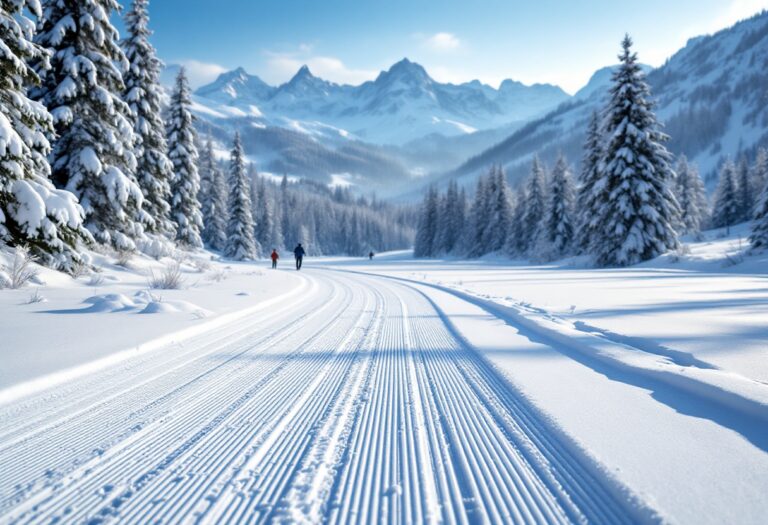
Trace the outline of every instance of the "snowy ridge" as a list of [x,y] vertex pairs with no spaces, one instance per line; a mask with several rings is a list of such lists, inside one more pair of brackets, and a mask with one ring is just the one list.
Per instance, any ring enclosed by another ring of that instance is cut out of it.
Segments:
[[[764,12],[709,36],[692,39],[662,66],[650,72],[648,78],[653,97],[657,102],[656,113],[671,138],[668,147],[675,155],[686,154],[690,162],[696,163],[711,189],[713,176],[722,161],[728,157],[734,158],[743,153],[753,153],[754,146],[768,142],[767,116],[764,101],[764,87],[768,82],[765,71],[768,60],[768,12]],[[476,155],[451,172],[448,176],[472,178],[493,163],[503,163],[513,181],[527,174],[531,156],[536,152],[551,165],[559,151],[563,151],[573,163],[580,161],[588,121],[592,112],[602,109],[609,70],[604,69],[597,72],[588,85],[571,100],[544,117],[530,123],[501,142]],[[642,61],[644,42],[637,42],[636,48]]]

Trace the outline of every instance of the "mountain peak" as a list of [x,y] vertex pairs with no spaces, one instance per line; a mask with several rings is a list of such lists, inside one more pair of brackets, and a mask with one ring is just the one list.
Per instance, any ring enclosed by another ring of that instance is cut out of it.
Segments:
[[306,64],[303,64],[291,80],[291,82],[301,79],[306,78],[310,79],[315,78]]
[[213,83],[200,87],[196,92],[197,95],[211,97],[215,99],[228,101],[238,99],[244,96],[262,99],[267,97],[271,94],[272,88],[264,82],[258,76],[250,75],[243,67],[239,67],[233,70],[222,73],[218,77]]
[[375,83],[390,82],[398,80],[410,85],[419,84],[423,85],[431,83],[432,79],[424,68],[420,64],[413,62],[406,58],[404,58],[393,65],[386,71],[382,71],[377,78]]
[[407,58],[403,58],[403,59],[394,64],[390,67],[389,72],[407,72],[413,74],[422,74],[428,76],[426,70],[419,64],[411,61]]

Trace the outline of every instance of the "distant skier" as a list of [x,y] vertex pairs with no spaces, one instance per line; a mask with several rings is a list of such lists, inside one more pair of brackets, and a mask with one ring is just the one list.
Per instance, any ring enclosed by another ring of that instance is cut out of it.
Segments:
[[369,254],[369,260],[372,260],[373,259],[375,254],[374,253],[372,250]]
[[271,255],[272,265],[272,269],[276,269],[277,267],[277,263],[279,258],[279,254],[277,253],[276,249],[273,248]]
[[296,270],[300,270],[302,266],[303,258],[306,253],[300,242],[294,250],[294,253],[296,261]]

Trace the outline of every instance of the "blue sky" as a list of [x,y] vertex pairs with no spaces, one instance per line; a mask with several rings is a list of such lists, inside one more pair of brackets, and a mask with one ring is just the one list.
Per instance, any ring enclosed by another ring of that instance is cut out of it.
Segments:
[[440,2],[419,0],[272,0],[153,0],[150,5],[151,26],[155,30],[154,43],[165,62],[186,64],[195,85],[212,80],[219,72],[241,66],[272,84],[284,82],[305,62],[316,75],[337,82],[359,84],[405,56],[421,64],[439,81],[462,82],[476,78],[495,86],[505,77],[529,83],[542,82],[556,83],[571,93],[583,85],[597,68],[613,63],[624,31],[632,34],[641,60],[657,67],[692,36],[713,32],[768,7],[768,0],[648,0],[624,2],[613,0],[576,1],[572,0],[445,0]]

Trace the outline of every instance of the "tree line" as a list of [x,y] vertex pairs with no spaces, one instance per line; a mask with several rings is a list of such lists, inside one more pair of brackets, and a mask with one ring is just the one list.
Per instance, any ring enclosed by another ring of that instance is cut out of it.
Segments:
[[442,195],[433,187],[428,190],[421,207],[415,240],[414,255],[420,258],[447,255],[478,257],[491,253],[548,261],[571,255],[589,255],[600,266],[625,266],[648,260],[679,246],[679,235],[697,234],[705,227],[727,227],[754,218],[750,240],[754,249],[768,247],[768,150],[759,149],[751,166],[745,156],[736,164],[728,160],[721,169],[720,182],[710,207],[703,182],[696,168],[683,155],[675,162],[663,144],[670,138],[663,133],[654,113],[650,90],[632,48],[632,40],[628,36],[622,41],[621,65],[613,74],[608,101],[602,111],[594,113],[589,122],[579,176],[575,180],[568,160],[561,154],[550,173],[534,155],[529,176],[516,190],[511,189],[501,166],[494,166],[478,180],[471,202],[466,193],[454,180]]

